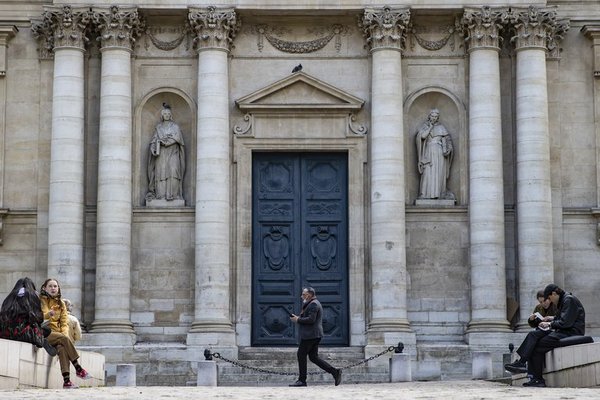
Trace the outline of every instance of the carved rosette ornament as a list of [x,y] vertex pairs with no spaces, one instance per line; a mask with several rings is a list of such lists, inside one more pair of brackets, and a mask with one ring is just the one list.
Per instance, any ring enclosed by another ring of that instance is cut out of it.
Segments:
[[223,49],[229,51],[235,37],[241,26],[241,20],[237,18],[234,9],[218,9],[213,6],[203,9],[190,9],[188,16],[188,20],[192,30],[195,34],[194,43],[198,51],[205,48],[214,48]]
[[102,48],[115,47],[124,48],[128,50],[132,50],[136,40],[143,31],[145,22],[134,8],[121,8],[118,6],[111,6],[108,11],[95,10],[93,13],[93,19],[100,33],[99,40]]
[[42,20],[32,24],[32,31],[34,36],[41,41],[40,56],[44,58],[48,56],[54,49],[62,47],[69,47],[84,50],[86,44],[89,40],[87,36],[91,15],[89,8],[74,8],[68,5],[60,7],[47,7],[42,16]]
[[568,23],[565,25],[564,21],[557,21],[557,14],[555,9],[544,9],[531,6],[526,9],[511,9],[509,17],[514,31],[514,36],[511,37],[511,42],[514,42],[517,50],[525,48],[530,48],[534,47],[547,49],[551,46],[556,47],[556,40],[557,36],[561,36],[568,28]]
[[487,6],[485,6],[480,9],[466,9],[461,22],[467,35],[465,39],[470,50],[478,48],[485,48],[500,49],[500,43],[502,39],[500,34],[509,18],[508,9],[493,9]]
[[371,51],[381,48],[390,48],[404,50],[405,46],[407,29],[410,22],[410,10],[407,8],[392,8],[387,6],[380,9],[366,9],[362,17],[359,17],[359,27],[363,30],[363,34]]

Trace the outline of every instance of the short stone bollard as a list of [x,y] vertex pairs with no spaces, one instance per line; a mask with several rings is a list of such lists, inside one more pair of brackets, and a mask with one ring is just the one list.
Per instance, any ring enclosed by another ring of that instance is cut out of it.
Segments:
[[492,357],[490,352],[472,352],[472,379],[492,379],[493,375],[492,364]]
[[127,387],[136,386],[136,368],[135,364],[117,364],[116,371],[116,386],[125,386]]
[[197,386],[217,386],[217,366],[215,361],[210,360],[205,360],[201,361],[198,361],[198,365]]
[[390,382],[409,382],[412,380],[411,371],[411,362],[409,354],[396,353],[391,355],[390,362]]

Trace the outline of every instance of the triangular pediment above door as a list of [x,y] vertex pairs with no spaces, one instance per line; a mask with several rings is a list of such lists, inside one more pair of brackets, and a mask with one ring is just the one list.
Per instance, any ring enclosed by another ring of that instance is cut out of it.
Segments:
[[363,100],[331,85],[317,79],[303,72],[298,72],[239,99],[235,102],[241,110],[248,112],[271,112],[297,110],[321,112],[327,111],[345,111],[360,110],[364,104]]

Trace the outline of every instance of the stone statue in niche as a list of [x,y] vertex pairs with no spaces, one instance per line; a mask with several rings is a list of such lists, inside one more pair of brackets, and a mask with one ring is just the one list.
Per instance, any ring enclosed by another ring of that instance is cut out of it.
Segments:
[[161,112],[161,122],[156,125],[149,147],[148,172],[148,192],[146,196],[146,205],[153,207],[171,207],[184,206],[183,191],[183,179],[185,171],[185,159],[183,135],[178,124],[173,121],[171,107],[164,102]]
[[432,109],[429,114],[427,120],[418,130],[416,134],[416,141],[418,165],[418,169],[420,176],[420,182],[418,198],[416,203],[426,204],[422,200],[436,200],[435,204],[440,203],[451,205],[455,204],[455,196],[447,187],[447,180],[450,176],[450,172],[453,156],[453,144],[450,134],[444,126],[439,122],[440,112],[436,109]]

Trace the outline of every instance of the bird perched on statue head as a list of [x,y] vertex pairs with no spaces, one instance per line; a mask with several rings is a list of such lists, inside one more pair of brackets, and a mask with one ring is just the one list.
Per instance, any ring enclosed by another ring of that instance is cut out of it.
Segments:
[[292,73],[296,73],[302,70],[302,68],[303,68],[301,64],[299,64],[293,68]]

